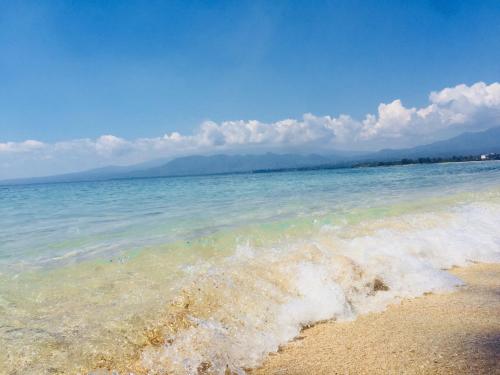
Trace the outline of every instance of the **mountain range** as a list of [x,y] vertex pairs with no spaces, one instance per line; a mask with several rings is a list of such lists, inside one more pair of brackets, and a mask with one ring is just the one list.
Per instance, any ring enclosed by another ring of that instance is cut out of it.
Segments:
[[242,173],[266,170],[266,171],[314,167],[323,167],[348,166],[367,161],[394,161],[406,158],[413,159],[423,157],[443,157],[476,155],[488,153],[500,153],[500,127],[495,127],[481,132],[465,133],[447,140],[405,149],[386,149],[371,153],[339,152],[326,155],[312,154],[305,155],[297,154],[281,154],[269,153],[258,155],[218,155],[204,156],[198,155],[181,157],[168,161],[153,161],[130,166],[113,166],[95,169],[87,171],[53,176],[30,178],[2,181],[3,184],[48,183],[85,181],[134,178],[203,175],[233,173]]
[[385,149],[368,156],[377,160],[393,160],[405,158],[434,157],[445,157],[458,156],[475,155],[489,153],[500,153],[500,127],[496,127],[480,132],[467,132],[447,140],[435,142],[430,144],[418,146],[413,148],[396,150],[392,149]]

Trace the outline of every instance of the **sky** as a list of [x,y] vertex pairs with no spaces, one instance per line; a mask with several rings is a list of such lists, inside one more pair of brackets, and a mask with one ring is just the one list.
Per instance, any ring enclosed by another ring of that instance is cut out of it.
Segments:
[[197,153],[286,151],[327,153],[336,150],[373,150],[389,147],[408,147],[449,137],[465,131],[477,131],[500,124],[500,0],[312,1],[68,1],[32,1],[0,0],[0,179],[55,174],[111,165],[125,165]]

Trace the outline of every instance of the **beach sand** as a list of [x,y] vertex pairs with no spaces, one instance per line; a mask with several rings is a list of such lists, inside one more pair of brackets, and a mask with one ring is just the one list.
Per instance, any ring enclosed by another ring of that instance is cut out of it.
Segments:
[[364,315],[351,322],[325,322],[304,330],[296,340],[284,346],[279,352],[268,357],[261,368],[251,371],[252,375],[275,374],[500,374],[500,264],[478,264],[465,268],[457,268],[450,271],[467,283],[453,293],[427,295],[393,305],[383,312]]

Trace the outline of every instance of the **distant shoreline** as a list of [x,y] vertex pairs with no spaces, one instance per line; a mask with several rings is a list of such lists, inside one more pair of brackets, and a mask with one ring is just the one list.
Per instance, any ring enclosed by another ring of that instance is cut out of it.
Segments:
[[308,171],[317,170],[338,169],[365,168],[399,166],[418,164],[435,164],[454,163],[477,162],[481,162],[496,161],[500,160],[500,154],[494,154],[494,156],[488,159],[481,159],[481,155],[461,156],[454,156],[450,158],[434,157],[433,158],[429,157],[413,159],[406,158],[393,161],[371,161],[346,164],[341,164],[323,165],[306,167],[290,168],[270,169],[256,170],[248,173],[265,173],[276,172],[299,171]]
[[446,158],[438,157],[421,157],[416,159],[404,158],[397,161],[385,161],[373,162],[359,163],[352,167],[368,167],[391,166],[400,165],[423,164],[457,163],[464,162],[483,162],[487,161],[500,160],[500,154],[496,154],[481,155],[455,156]]
[[41,177],[26,179],[4,180],[0,180],[0,187],[15,186],[44,185],[66,183],[81,183],[131,180],[150,179],[173,178],[205,177],[214,176],[240,175],[255,174],[293,172],[300,172],[326,170],[333,170],[400,166],[457,163],[480,162],[500,161],[500,154],[494,154],[495,156],[485,160],[481,160],[480,155],[466,156],[456,156],[449,158],[443,158],[439,157],[433,158],[403,159],[392,161],[372,161],[353,163],[341,163],[289,168],[263,169],[259,169],[246,171],[240,171],[202,174],[187,174],[156,176],[119,177],[73,180],[63,180],[39,181],[52,177]]

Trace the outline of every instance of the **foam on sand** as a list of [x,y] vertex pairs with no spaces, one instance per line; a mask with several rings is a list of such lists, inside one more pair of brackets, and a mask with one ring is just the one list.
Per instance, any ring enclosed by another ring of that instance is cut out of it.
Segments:
[[453,266],[464,266],[472,262],[500,262],[500,205],[496,202],[470,202],[423,212],[416,212],[366,221],[354,225],[326,226],[313,236],[299,240],[281,242],[273,247],[259,248],[246,245],[239,246],[235,253],[216,264],[201,262],[185,270],[188,275],[181,290],[166,310],[166,314],[155,331],[159,339],[142,350],[138,366],[151,374],[168,372],[195,374],[201,372],[224,374],[227,369],[240,374],[247,368],[258,366],[267,353],[277,351],[280,346],[298,335],[302,327],[327,319],[353,319],[359,314],[383,309],[389,304],[403,298],[419,296],[427,292],[448,292],[463,282],[444,270]]

